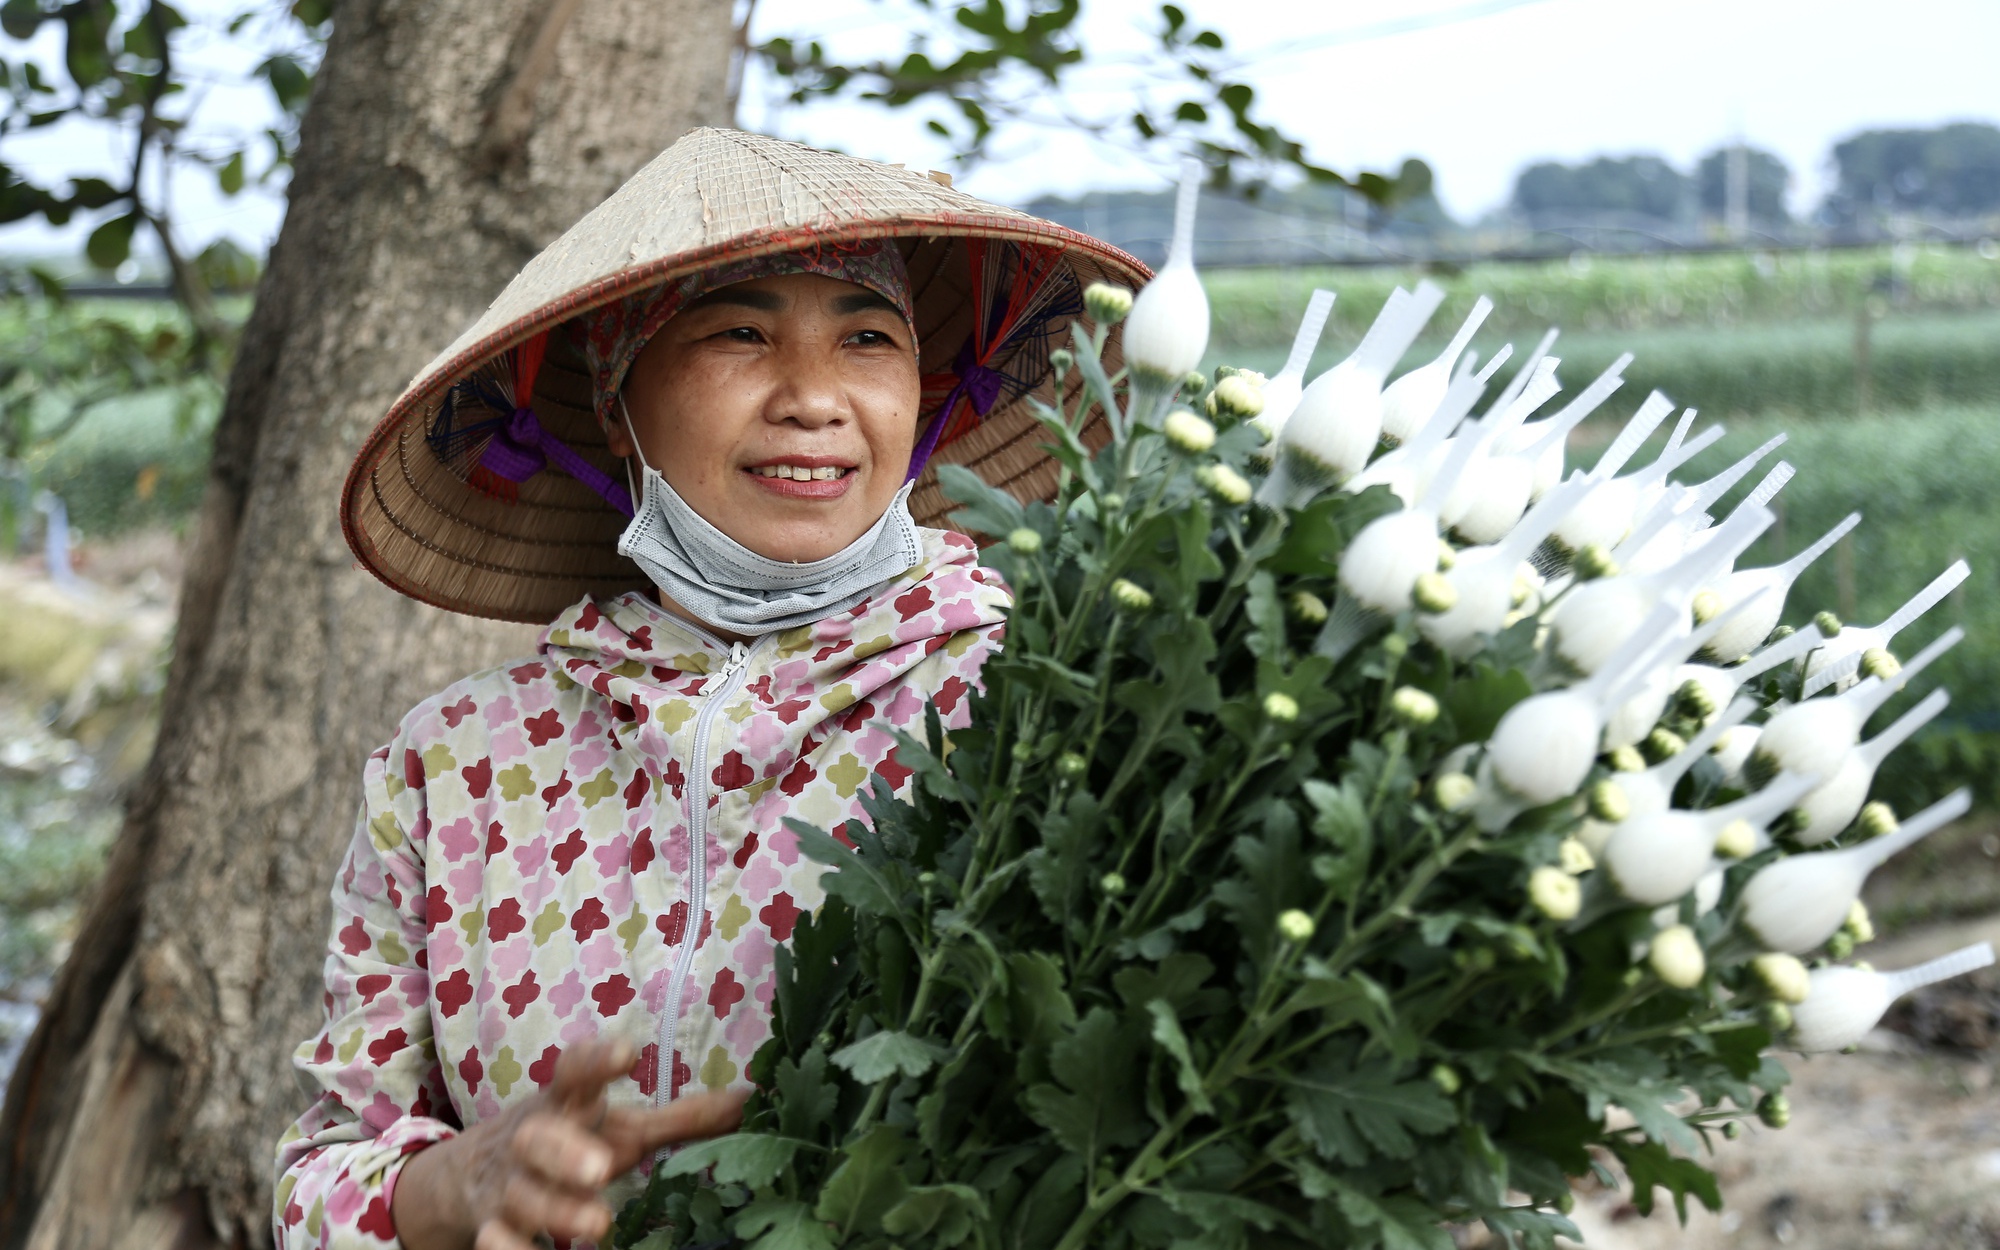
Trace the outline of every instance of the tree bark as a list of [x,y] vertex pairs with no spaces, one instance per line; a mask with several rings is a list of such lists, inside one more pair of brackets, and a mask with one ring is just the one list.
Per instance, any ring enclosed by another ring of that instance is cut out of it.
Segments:
[[532,632],[443,614],[398,597],[355,568],[337,526],[337,490],[360,437],[414,374],[539,249],[688,127],[724,122],[732,36],[730,0],[343,0],[305,124],[287,211],[231,380],[183,597],[159,741],[74,952],[11,1082],[0,1120],[0,1248],[267,1246],[274,1139],[307,1101],[290,1074],[290,1051],[316,1027],[331,875],[351,830],[361,764],[409,705],[458,676],[530,646]]

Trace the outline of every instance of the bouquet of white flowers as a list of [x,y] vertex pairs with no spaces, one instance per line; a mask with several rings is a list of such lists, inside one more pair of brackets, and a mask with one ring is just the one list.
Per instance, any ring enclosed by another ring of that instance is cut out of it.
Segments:
[[[618,1221],[618,1244],[668,1247],[732,1241],[764,1250],[976,1246],[986,1250],[1324,1245],[1449,1250],[1448,1223],[1480,1220],[1512,1244],[1569,1236],[1570,1177],[1621,1165],[1639,1208],[1721,1200],[1700,1158],[1707,1135],[1787,1118],[1777,1049],[1852,1045],[1911,987],[1991,961],[1984,946],[1899,974],[1801,961],[1844,958],[1871,934],[1856,895],[1870,869],[1966,809],[1962,792],[1904,820],[1867,797],[1882,758],[1944,705],[1940,692],[1864,742],[1869,717],[1959,637],[1954,629],[1900,664],[1888,646],[1942,590],[1874,630],[1845,627],[1823,613],[1796,631],[1782,625],[1790,583],[1844,528],[1775,569],[1735,569],[1792,470],[1781,463],[1725,515],[1719,505],[1773,447],[1693,485],[1671,475],[1717,436],[1682,418],[1649,464],[1631,467],[1673,405],[1654,395],[1589,469],[1568,469],[1566,435],[1617,390],[1622,361],[1550,416],[1535,416],[1560,392],[1546,342],[1484,403],[1505,352],[1481,369],[1467,353],[1484,301],[1440,358],[1387,382],[1441,296],[1399,290],[1351,358],[1302,386],[1330,296],[1316,297],[1283,373],[1191,375],[1207,344],[1208,308],[1188,258],[1193,197],[1184,194],[1174,256],[1146,291],[1091,290],[1096,328],[1056,361],[1085,383],[1073,408],[1040,411],[1063,473],[1055,501],[1025,505],[958,469],[944,479],[1018,597],[968,729],[905,739],[899,758],[917,771],[906,800],[877,787],[872,826],[794,830],[826,871],[827,902],[779,953],[775,1035],[751,1069],[760,1088],[739,1134],[677,1152]],[[1107,327],[1124,318],[1127,372],[1108,377],[1099,361]],[[1091,410],[1110,416],[1111,439],[1093,452],[1078,436]]]

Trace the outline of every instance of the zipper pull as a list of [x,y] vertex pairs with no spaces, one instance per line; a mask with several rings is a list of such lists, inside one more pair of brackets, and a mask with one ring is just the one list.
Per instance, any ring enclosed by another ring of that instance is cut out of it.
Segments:
[[718,679],[726,680],[732,677],[746,663],[748,656],[748,649],[741,640],[731,642],[731,653],[722,670],[718,675]]

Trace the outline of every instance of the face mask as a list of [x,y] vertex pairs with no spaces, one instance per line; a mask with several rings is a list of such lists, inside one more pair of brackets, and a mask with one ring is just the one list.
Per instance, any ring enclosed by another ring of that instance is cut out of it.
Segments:
[[[643,473],[635,514],[618,541],[617,551],[635,562],[662,591],[696,620],[728,633],[752,636],[808,625],[856,605],[885,583],[916,565],[922,557],[922,538],[906,506],[911,484],[904,485],[880,519],[848,547],[821,560],[797,564],[774,560],[748,549],[706,521],[646,462],[634,436],[634,448]],[[631,423],[620,396],[620,409],[630,433]]]

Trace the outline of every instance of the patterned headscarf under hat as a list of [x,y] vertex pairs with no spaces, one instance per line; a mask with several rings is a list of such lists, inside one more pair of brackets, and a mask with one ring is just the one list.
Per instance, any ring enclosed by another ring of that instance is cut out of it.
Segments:
[[916,341],[909,282],[903,258],[892,241],[868,240],[849,243],[828,242],[809,249],[768,255],[733,262],[692,274],[674,283],[639,291],[597,311],[581,325],[581,344],[592,377],[593,405],[600,423],[608,425],[617,396],[633,361],[655,334],[689,303],[723,287],[756,279],[803,273],[823,275],[864,287],[888,299],[901,314]]

